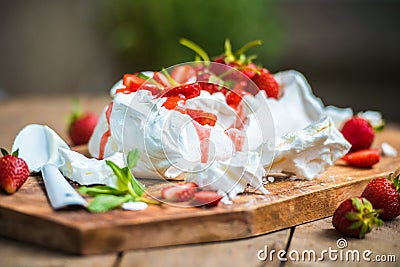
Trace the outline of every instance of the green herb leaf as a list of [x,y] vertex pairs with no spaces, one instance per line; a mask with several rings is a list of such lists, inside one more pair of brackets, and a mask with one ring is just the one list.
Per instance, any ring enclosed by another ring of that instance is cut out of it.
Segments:
[[127,195],[123,196],[107,195],[97,195],[91,202],[88,207],[89,212],[103,212],[114,209],[119,207],[124,203],[131,199],[131,196]]
[[127,160],[128,167],[131,169],[135,167],[136,167],[137,162],[139,158],[139,150],[137,149],[133,149],[135,150],[132,150],[128,153]]
[[128,190],[128,185],[130,181],[129,181],[127,176],[126,178],[125,172],[118,166],[113,162],[108,160],[106,160],[106,164],[112,169],[114,173],[117,178],[117,184],[118,188],[117,189],[124,191]]
[[139,182],[133,175],[129,170],[129,176],[131,180],[130,181],[132,188],[136,195],[141,196],[142,196],[145,190],[145,189],[144,185]]
[[78,192],[92,196],[95,196],[101,194],[119,195],[123,195],[126,194],[126,191],[122,191],[109,186],[103,185],[98,185],[89,187],[83,186],[79,187]]

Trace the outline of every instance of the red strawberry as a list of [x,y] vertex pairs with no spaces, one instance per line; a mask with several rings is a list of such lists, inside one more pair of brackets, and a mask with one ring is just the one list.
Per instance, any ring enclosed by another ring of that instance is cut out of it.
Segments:
[[181,96],[169,96],[165,102],[164,102],[162,106],[170,110],[174,109],[178,106],[178,102],[180,101],[184,101],[186,99]]
[[215,114],[207,112],[205,112],[201,110],[190,109],[186,109],[186,114],[190,115],[189,116],[200,124],[202,125],[206,125],[207,124],[214,127],[217,120],[217,116]]
[[342,159],[343,160],[348,164],[357,167],[361,167],[365,168],[372,167],[372,166],[380,161],[380,151],[377,149],[365,149],[354,152],[351,152],[345,155]]
[[[161,91],[160,90],[156,85],[152,83],[147,81],[147,80],[137,76],[139,75],[137,74],[125,74],[123,77],[123,84],[127,87],[116,90],[116,93],[123,93],[128,94],[132,92],[135,92],[140,89],[143,90],[147,90],[151,92],[153,96],[157,94]],[[156,80],[155,77],[154,80]]]
[[392,179],[391,175],[387,178],[382,177],[373,179],[367,186],[364,190],[361,196],[369,200],[372,204],[374,208],[384,210],[379,214],[379,218],[386,220],[393,219],[400,215],[400,185],[399,176]]
[[10,156],[5,149],[1,149],[3,156],[0,160],[0,185],[7,193],[12,194],[16,192],[26,181],[29,175],[29,171],[27,163],[21,158],[18,158],[18,150],[14,152]]
[[344,137],[352,144],[351,151],[356,151],[358,150],[370,148],[373,142],[375,135],[373,128],[367,120],[361,117],[356,116],[352,118],[345,122],[343,126],[341,131]]
[[348,236],[355,237],[363,238],[365,234],[370,232],[374,226],[378,226],[382,225],[383,221],[377,218],[379,212],[373,209],[372,205],[367,199],[359,197],[355,197],[346,200],[340,204],[336,210],[333,215],[332,222],[333,226],[341,233]]
[[222,196],[213,191],[201,191],[194,194],[194,202],[196,205],[212,207],[213,206],[217,206],[220,201],[221,201],[222,197]]
[[179,183],[174,185],[163,188],[161,192],[161,197],[165,200],[167,200],[173,202],[181,202],[189,200],[194,196],[196,192],[198,187],[195,183],[191,182],[182,182],[184,183]]
[[249,63],[248,65],[240,68],[240,71],[246,76],[251,79],[255,76],[258,71],[258,69],[257,65],[253,63]]
[[241,102],[243,98],[246,94],[250,94],[246,91],[245,90],[245,86],[248,84],[244,81],[242,81],[235,85],[235,88],[227,93],[226,96],[226,101],[228,105],[235,109],[238,107]]
[[161,93],[160,97],[180,96],[184,97],[186,100],[189,99],[199,96],[201,91],[201,87],[197,82],[195,83],[187,84],[183,84],[164,91],[162,92]]
[[260,90],[264,90],[265,91],[267,96],[271,98],[279,99],[281,93],[279,85],[275,79],[272,74],[270,74],[268,70],[264,68],[262,68],[259,72],[261,73],[256,74],[252,79],[254,83],[258,86]]
[[208,82],[198,82],[198,83],[201,87],[201,89],[207,91],[211,94],[218,92],[220,92],[224,94],[225,95],[228,91],[228,89],[217,84]]
[[79,104],[80,103],[74,103],[74,110],[71,116],[68,130],[69,136],[74,146],[75,145],[80,145],[88,143],[89,140],[98,122],[98,115],[91,113],[83,113]]
[[140,86],[146,82],[146,80],[141,78],[136,75],[138,74],[125,74],[123,77],[123,85],[130,89],[134,90],[132,91],[137,91]]

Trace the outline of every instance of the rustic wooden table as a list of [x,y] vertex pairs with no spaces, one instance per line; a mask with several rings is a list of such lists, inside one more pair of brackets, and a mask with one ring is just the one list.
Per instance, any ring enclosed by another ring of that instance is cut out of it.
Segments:
[[[208,243],[149,249],[144,249],[99,255],[81,256],[72,255],[0,237],[0,266],[98,266],[107,266],[111,267],[122,266],[261,266],[296,266],[325,265],[390,266],[400,266],[400,218],[387,222],[381,227],[368,234],[365,239],[344,238],[333,229],[330,217],[305,224],[252,238],[232,241]],[[72,96],[55,96],[18,99],[12,99],[0,102],[0,128],[1,146],[10,148],[14,137],[23,126],[30,123],[46,124],[57,131],[63,138],[67,139],[66,128],[66,122],[68,115],[72,108]],[[99,113],[110,100],[108,96],[79,96],[80,101],[84,109]],[[288,252],[285,258],[280,250]]]

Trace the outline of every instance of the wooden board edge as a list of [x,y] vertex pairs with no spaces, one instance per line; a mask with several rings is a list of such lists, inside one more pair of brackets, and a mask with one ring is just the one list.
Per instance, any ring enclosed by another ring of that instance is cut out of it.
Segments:
[[82,241],[82,233],[80,229],[66,226],[53,221],[40,218],[9,209],[5,208],[0,209],[0,235],[9,238],[57,250],[76,254],[80,254],[83,249],[81,239]]
[[[355,180],[353,182],[326,188],[326,189],[294,197],[283,201],[288,208],[287,210],[282,210],[281,206],[277,203],[267,206],[259,206],[250,211],[251,215],[251,224],[253,227],[251,231],[253,236],[263,234],[281,229],[283,229],[313,221],[327,217],[332,216],[338,205],[346,199],[352,197],[361,195],[362,192],[368,183],[373,179],[380,176],[387,176],[391,172],[383,172],[379,174]],[[323,200],[319,202],[311,201],[312,197]],[[303,205],[310,202],[310,206]]]

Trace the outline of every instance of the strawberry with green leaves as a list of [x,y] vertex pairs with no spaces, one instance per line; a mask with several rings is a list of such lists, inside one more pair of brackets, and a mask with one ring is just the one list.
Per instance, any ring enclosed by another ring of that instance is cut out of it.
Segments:
[[[267,97],[278,99],[282,94],[280,87],[272,74],[265,68],[261,68],[251,61],[257,57],[255,55],[247,56],[244,53],[250,48],[261,44],[260,40],[251,41],[235,52],[232,52],[232,48],[229,39],[225,39],[225,52],[221,55],[214,58],[214,62],[217,63],[229,66],[239,71],[254,82],[258,87],[261,90],[265,91]],[[244,79],[242,77],[238,77],[237,73],[218,66],[218,64],[215,64],[210,67],[214,73],[225,80],[230,80],[239,81]],[[200,47],[194,43],[186,39],[181,39],[179,43],[191,49],[197,53],[196,60],[210,61],[210,59],[206,52]],[[258,92],[250,92],[254,94]]]
[[370,232],[374,226],[379,226],[383,224],[382,220],[378,219],[379,210],[375,210],[372,205],[367,199],[359,197],[353,197],[355,198],[350,198],[341,203],[334,213],[332,220],[333,226],[341,233],[347,236],[363,238],[366,234]]
[[373,179],[367,186],[364,190],[361,196],[369,200],[375,208],[383,210],[378,217],[385,220],[393,219],[400,215],[400,184],[399,175],[393,178],[391,173],[388,178],[381,177]]
[[1,149],[3,155],[0,159],[0,185],[3,190],[9,194],[13,194],[25,183],[28,178],[29,174],[29,169],[27,163],[23,159],[18,157],[18,150],[14,151],[11,155],[5,149]]

